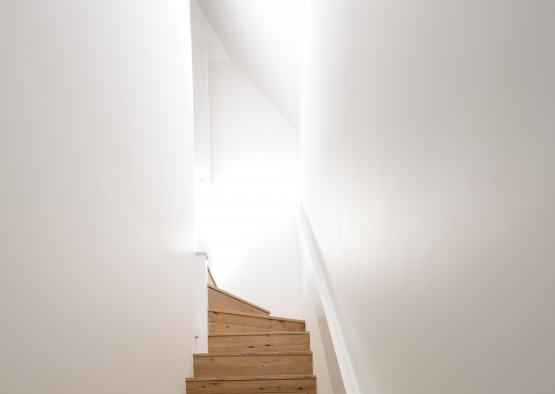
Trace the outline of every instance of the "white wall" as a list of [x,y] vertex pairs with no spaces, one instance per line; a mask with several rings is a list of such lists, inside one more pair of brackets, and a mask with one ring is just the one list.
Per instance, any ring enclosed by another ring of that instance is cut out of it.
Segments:
[[0,8],[0,183],[0,392],[14,394],[59,393],[183,393],[185,375],[191,373],[193,340],[192,313],[192,195],[193,160],[190,33],[187,1],[65,1],[48,2],[3,2]]
[[294,317],[301,316],[301,273],[300,254],[294,224],[293,210],[298,202],[298,134],[268,100],[242,73],[232,61],[212,62],[209,67],[209,79],[212,180],[209,224],[210,254],[216,281],[223,288],[271,310],[273,314]]
[[301,114],[301,159],[303,174],[303,201],[323,255],[348,346],[362,392],[386,394],[479,393],[525,393],[546,394],[554,392],[555,320],[552,303],[555,298],[555,133],[554,22],[555,10],[551,2],[431,1],[422,2],[398,1],[311,1],[308,12],[305,75]]
[[301,66],[303,46],[304,12],[306,0],[197,0],[200,6],[231,57],[239,67],[270,100],[291,123],[298,130],[301,78]]
[[196,200],[195,213],[195,241],[197,251],[210,252],[209,231],[205,228],[206,218],[210,213],[210,207],[208,203],[211,178],[211,150],[210,143],[209,78],[208,67],[210,63],[216,61],[229,60],[229,57],[209,23],[208,23],[196,0],[191,1],[191,27],[193,62],[194,120]]

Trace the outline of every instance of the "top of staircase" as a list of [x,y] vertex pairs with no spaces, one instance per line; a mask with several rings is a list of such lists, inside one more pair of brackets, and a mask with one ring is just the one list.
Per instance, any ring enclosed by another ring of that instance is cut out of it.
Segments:
[[208,284],[208,288],[214,291],[216,291],[222,294],[232,298],[242,303],[250,306],[262,312],[267,315],[270,315],[271,312],[268,310],[244,299],[226,291],[210,284]]
[[216,309],[208,309],[208,313],[225,314],[234,315],[248,317],[263,319],[274,320],[294,322],[303,323],[304,325],[305,321],[303,320],[290,318],[273,316],[263,316],[255,314],[249,313],[238,312],[226,310]]

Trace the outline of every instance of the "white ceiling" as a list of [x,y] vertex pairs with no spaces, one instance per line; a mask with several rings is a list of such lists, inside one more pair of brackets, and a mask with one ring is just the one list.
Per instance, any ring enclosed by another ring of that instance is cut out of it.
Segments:
[[200,6],[229,55],[258,87],[276,106],[294,127],[298,128],[302,53],[304,38],[304,20],[305,0],[197,0]]
[[207,20],[203,12],[198,5],[197,1],[193,0],[191,3],[191,26],[193,47],[196,49],[202,48],[203,51],[206,51],[207,61],[216,61],[229,60],[230,58],[227,52],[221,43],[218,37]]

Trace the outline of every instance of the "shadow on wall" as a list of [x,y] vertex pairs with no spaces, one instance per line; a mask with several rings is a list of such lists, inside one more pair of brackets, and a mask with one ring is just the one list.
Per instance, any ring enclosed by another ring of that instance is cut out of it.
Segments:
[[307,324],[307,328],[310,332],[311,346],[313,353],[314,372],[318,377],[318,392],[322,394],[346,394],[346,391],[333,341],[331,332],[316,283],[316,277],[309,262],[303,259],[303,298],[305,317]]
[[[323,312],[318,314],[317,321],[320,337],[322,343],[330,381],[334,394],[346,394],[334,347],[329,328],[326,318]],[[320,302],[318,306],[322,310]]]

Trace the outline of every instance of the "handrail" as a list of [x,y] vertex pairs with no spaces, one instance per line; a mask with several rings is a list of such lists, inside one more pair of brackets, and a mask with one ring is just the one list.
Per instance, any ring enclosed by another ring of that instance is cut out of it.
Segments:
[[304,209],[300,204],[296,216],[297,229],[304,256],[314,275],[314,279],[318,293],[328,325],[345,389],[348,394],[361,394],[358,382],[347,346],[335,304],[333,295],[329,281],[322,254],[319,247]]
[[219,288],[218,287],[213,276],[211,272],[210,267],[207,267],[208,279],[208,283],[213,286],[217,288]]
[[206,265],[208,278],[207,279],[207,283],[212,285],[216,287],[218,287],[213,276],[211,272],[210,265],[210,260],[207,252],[201,251],[200,252],[196,252],[196,256],[200,257],[204,257],[204,262]]

